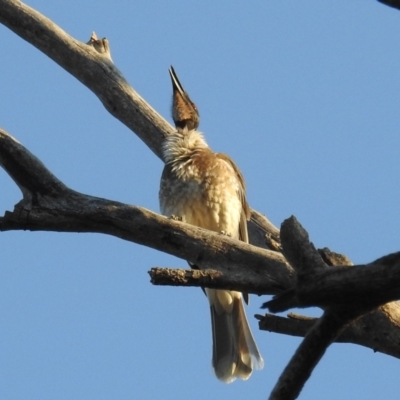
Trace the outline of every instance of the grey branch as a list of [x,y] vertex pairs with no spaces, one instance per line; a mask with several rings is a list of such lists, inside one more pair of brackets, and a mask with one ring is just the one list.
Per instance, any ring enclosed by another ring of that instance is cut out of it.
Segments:
[[156,155],[161,158],[161,147],[163,138],[175,129],[138,95],[111,61],[110,57],[98,51],[98,46],[91,41],[87,44],[73,38],[49,19],[30,7],[17,0],[0,0],[0,22],[22,38],[37,48],[58,64],[91,90],[100,100],[106,109],[116,118],[137,134]]
[[315,367],[324,354],[327,348],[336,338],[348,323],[352,321],[355,317],[352,313],[340,312],[340,310],[329,310],[311,327],[301,344],[279,378],[277,383],[271,393],[269,400],[293,400],[297,398],[305,382],[307,381]]
[[297,272],[297,287],[279,295],[271,301],[264,304],[273,312],[279,312],[295,307],[304,307],[317,306],[323,309],[333,306],[339,307],[352,305],[353,309],[357,305],[360,309],[360,315],[363,313],[386,303],[400,298],[400,253],[395,253],[381,258],[366,266],[333,268],[326,265],[320,255],[308,239],[308,235],[295,218],[291,217],[282,224],[281,232],[283,252],[287,259]]
[[205,287],[215,289],[225,289],[261,295],[266,294],[270,291],[270,285],[266,284],[260,279],[254,279],[253,274],[231,273],[227,274],[214,270],[198,270],[182,269],[160,268],[153,268],[148,272],[151,278],[151,282],[155,285],[183,286],[186,287]]
[[330,344],[337,339],[349,324],[386,302],[400,297],[400,279],[395,279],[400,271],[400,255],[396,254],[388,256],[376,261],[374,265],[370,265],[363,268],[351,267],[332,268],[326,265],[318,252],[310,242],[307,233],[293,216],[283,222],[281,229],[281,234],[283,253],[297,272],[296,286],[279,295],[273,300],[265,304],[272,311],[280,311],[293,306],[305,307],[315,305],[325,310],[324,315],[314,323],[307,332],[303,341],[295,353],[280,377],[270,396],[270,400],[284,399],[289,400],[296,399],[305,383]]
[[[336,338],[335,342],[342,343],[350,343],[360,345],[369,348],[375,352],[379,352],[400,358],[400,346],[397,345],[399,338],[398,333],[400,309],[400,304],[397,302],[390,302],[361,317],[346,327],[344,331]],[[292,313],[289,313],[287,318],[270,314],[263,315],[255,315],[259,322],[259,328],[266,331],[289,335],[293,336],[304,337],[310,329],[318,320],[318,318],[312,318]],[[397,329],[393,328],[397,325]]]
[[276,252],[259,248],[230,238],[225,235],[219,234],[168,218],[142,208],[128,205],[79,193],[70,189],[61,182],[32,154],[4,130],[0,130],[0,163],[21,189],[23,193],[23,199],[15,208],[14,212],[8,212],[0,220],[0,230],[39,230],[71,232],[94,232],[108,234],[153,248],[182,258],[196,264],[201,264],[202,268],[214,268],[248,282],[264,281],[266,293],[278,293],[289,285],[293,271],[281,254]]

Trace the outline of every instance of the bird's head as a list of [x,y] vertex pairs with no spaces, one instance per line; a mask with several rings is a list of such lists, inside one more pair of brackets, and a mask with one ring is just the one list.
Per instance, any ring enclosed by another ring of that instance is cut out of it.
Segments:
[[169,70],[170,75],[172,82],[173,88],[172,117],[176,127],[182,129],[186,127],[189,130],[195,130],[199,125],[200,120],[199,113],[196,106],[190,99],[188,95],[184,90],[175,72],[173,67],[171,66]]

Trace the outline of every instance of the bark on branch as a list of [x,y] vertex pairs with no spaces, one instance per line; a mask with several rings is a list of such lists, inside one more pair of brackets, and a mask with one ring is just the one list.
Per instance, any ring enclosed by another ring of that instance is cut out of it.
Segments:
[[265,286],[265,283],[260,279],[256,280],[246,273],[242,276],[230,273],[229,275],[216,270],[192,270],[182,269],[160,268],[153,268],[148,272],[151,278],[151,282],[155,285],[181,286],[190,287],[203,287],[215,289],[224,289],[256,294],[260,295],[265,294],[270,290],[270,285]]

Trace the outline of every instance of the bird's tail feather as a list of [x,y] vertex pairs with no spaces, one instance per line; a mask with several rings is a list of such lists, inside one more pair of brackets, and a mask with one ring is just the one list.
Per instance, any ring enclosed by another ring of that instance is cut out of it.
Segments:
[[241,293],[232,291],[212,290],[208,289],[206,290],[210,303],[213,337],[213,367],[217,378],[228,384],[238,378],[245,380],[249,378],[253,370],[263,368],[264,362],[255,342],[247,320],[243,304]]

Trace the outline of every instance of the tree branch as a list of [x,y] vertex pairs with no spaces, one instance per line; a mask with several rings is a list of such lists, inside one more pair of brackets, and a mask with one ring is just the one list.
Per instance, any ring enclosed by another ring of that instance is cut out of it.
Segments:
[[292,400],[296,399],[305,383],[311,375],[313,370],[325,352],[327,348],[336,338],[344,328],[345,325],[354,319],[354,315],[343,310],[327,311],[313,326],[309,331],[280,377],[271,394],[268,400]]
[[118,69],[114,65],[109,57],[97,51],[94,46],[76,40],[47,18],[35,10],[17,0],[0,0],[0,22],[6,26],[15,33],[41,51],[85,85],[98,97],[106,109],[116,118],[137,134],[156,155],[161,158],[161,146],[165,135],[173,132],[174,128],[140,97],[129,84]]
[[108,234],[166,252],[199,265],[204,269],[212,268],[231,274],[241,280],[254,283],[264,280],[266,293],[277,293],[290,284],[292,270],[280,253],[262,249],[233,239],[229,237],[164,217],[145,209],[82,194],[70,189],[56,178],[40,161],[4,130],[0,130],[0,163],[21,189],[24,197],[12,213],[8,211],[0,221],[0,230],[40,230],[70,232],[94,232]]
[[[49,57],[92,91],[99,99],[110,114],[119,120],[135,133],[158,157],[162,159],[162,145],[164,138],[175,130],[170,124],[147,103],[129,84],[113,63],[109,54],[109,45],[106,39],[99,40],[93,34],[88,44],[76,40],[50,20],[35,10],[17,0],[0,0],[0,22]],[[259,247],[275,250],[276,242],[279,232],[266,218],[259,213],[252,211],[252,217],[249,223],[249,232],[250,242]]]
[[227,274],[214,270],[199,270],[160,268],[152,268],[149,272],[151,279],[151,283],[155,285],[181,286],[188,287],[203,287],[215,289],[222,289],[240,291],[240,292],[258,294],[258,295],[267,294],[270,290],[270,285],[260,279],[254,279],[254,276],[247,273],[243,274],[231,273]]
[[400,253],[396,253],[380,258],[367,266],[332,268],[326,265],[317,251],[308,239],[308,235],[295,218],[291,217],[282,224],[281,235],[284,255],[297,272],[297,287],[279,295],[274,299],[264,304],[270,311],[279,312],[295,307],[302,307],[317,306],[323,309],[333,306],[350,306],[354,307],[359,303],[360,315],[381,305],[400,298]]
[[[383,353],[400,359],[400,348],[398,345],[399,338],[398,333],[398,328],[400,324],[400,306],[399,302],[390,302],[369,313],[364,315],[346,327],[344,331],[336,338],[335,342],[342,343],[350,343],[360,345],[371,349],[375,352]],[[288,313],[288,318],[277,316],[270,314],[255,316],[259,321],[259,326],[260,330],[301,337],[305,337],[307,333],[318,320],[318,319],[292,313]],[[381,334],[385,331],[385,335]]]
[[399,280],[392,284],[392,280],[397,278],[388,272],[386,267],[390,266],[389,272],[400,268],[400,258],[398,254],[385,257],[377,261],[378,265],[361,268],[346,267],[338,268],[331,268],[324,263],[319,253],[309,241],[309,236],[295,218],[291,217],[282,223],[281,232],[283,253],[297,272],[297,282],[295,287],[279,295],[274,300],[263,304],[273,311],[280,311],[294,305],[304,307],[315,305],[325,309],[324,315],[310,329],[298,349],[283,372],[271,394],[270,399],[275,400],[280,399],[291,400],[296,398],[315,367],[325,352],[327,347],[335,340],[348,324],[385,302],[399,297]]

